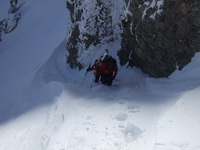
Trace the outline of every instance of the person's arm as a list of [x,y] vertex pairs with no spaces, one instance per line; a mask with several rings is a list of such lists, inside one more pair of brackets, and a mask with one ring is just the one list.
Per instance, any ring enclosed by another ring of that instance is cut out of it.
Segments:
[[96,68],[93,64],[93,66],[87,69],[87,71],[91,71],[96,69]]

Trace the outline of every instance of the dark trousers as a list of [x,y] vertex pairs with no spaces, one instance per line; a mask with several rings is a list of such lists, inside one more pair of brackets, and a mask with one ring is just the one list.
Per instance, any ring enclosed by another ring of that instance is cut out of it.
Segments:
[[108,86],[112,85],[113,78],[112,74],[101,74],[101,80],[102,84],[108,85]]
[[94,82],[97,83],[98,83],[100,78],[100,74],[98,73],[95,74],[95,78]]

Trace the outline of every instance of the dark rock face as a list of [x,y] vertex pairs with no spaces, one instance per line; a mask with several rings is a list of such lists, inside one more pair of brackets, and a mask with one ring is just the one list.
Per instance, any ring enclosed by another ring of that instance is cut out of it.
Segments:
[[[162,6],[158,6],[158,0],[152,7],[152,0],[147,8],[145,1],[135,0],[129,4],[129,10],[132,14],[127,17],[128,19],[123,21],[123,32],[122,36],[121,49],[118,53],[122,66],[128,62],[128,66],[136,66],[140,68],[144,72],[154,77],[166,77],[170,75],[177,67],[181,70],[184,66],[190,62],[195,53],[200,50],[200,45],[198,41],[200,40],[200,22],[199,20],[200,14],[198,10],[200,10],[200,2],[193,0],[188,1],[186,0],[164,0]],[[155,12],[159,12],[159,8],[161,10],[159,14]],[[146,13],[144,16],[144,11]]]
[[95,46],[101,43],[116,41],[121,43],[121,48],[116,53],[118,54],[121,65],[127,65],[131,67],[139,67],[144,72],[153,77],[159,78],[160,77],[167,77],[178,68],[180,70],[189,63],[196,52],[200,51],[200,1],[192,0],[124,0],[124,3],[119,3],[124,5],[115,10],[113,6],[119,5],[115,2],[109,2],[106,0],[97,0],[93,2],[93,8],[90,4],[88,7],[84,0],[67,0],[67,8],[69,9],[71,17],[71,24],[66,47],[67,47],[69,54],[67,57],[67,63],[69,63],[72,68],[79,67],[80,70],[83,66],[78,60],[81,51],[87,51],[91,45]]

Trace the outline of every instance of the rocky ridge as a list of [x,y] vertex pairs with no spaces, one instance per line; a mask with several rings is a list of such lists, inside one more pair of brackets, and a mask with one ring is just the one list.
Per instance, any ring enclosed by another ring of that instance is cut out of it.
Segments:
[[68,49],[67,62],[70,64],[71,68],[77,68],[81,69],[84,67],[84,63],[79,59],[84,52],[88,51],[92,51],[92,48],[100,44],[108,44],[113,41],[121,43],[121,48],[115,51],[119,55],[120,64],[132,67],[139,67],[144,72],[155,78],[167,77],[177,69],[181,70],[186,65],[190,62],[192,58],[200,49],[200,45],[198,41],[200,40],[200,2],[193,0],[133,0],[115,1],[99,0],[93,1],[75,0],[67,0],[67,7],[70,12],[71,20],[68,32],[66,48]]

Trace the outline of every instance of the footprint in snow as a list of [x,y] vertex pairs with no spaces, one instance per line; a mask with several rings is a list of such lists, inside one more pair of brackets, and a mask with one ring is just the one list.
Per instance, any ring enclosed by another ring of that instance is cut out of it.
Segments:
[[118,121],[125,121],[127,119],[128,115],[125,113],[121,113],[117,114],[114,118],[115,119]]
[[143,132],[140,128],[130,123],[128,123],[122,131],[123,132],[125,136],[125,140],[128,142],[131,142],[139,138],[140,136]]
[[129,105],[128,104],[127,109],[129,113],[133,113],[140,112],[140,110],[138,106],[133,105]]

